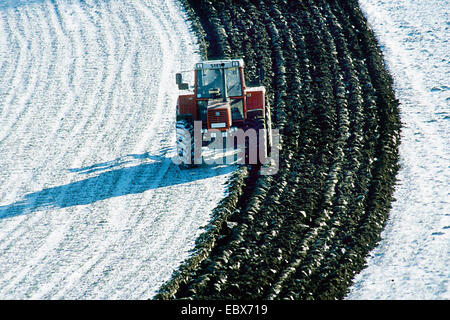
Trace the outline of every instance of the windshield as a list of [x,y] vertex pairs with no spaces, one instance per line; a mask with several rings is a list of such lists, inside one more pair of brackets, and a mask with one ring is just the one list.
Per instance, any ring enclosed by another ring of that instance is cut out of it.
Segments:
[[201,70],[198,70],[197,75],[197,98],[210,98],[211,94],[211,91],[219,90],[219,91],[222,96],[223,88],[223,69],[205,69]]
[[[215,93],[223,97],[224,93],[224,86],[223,82],[224,76],[224,69],[203,69],[197,71],[197,98],[212,98]],[[227,86],[227,96],[242,96],[241,82],[239,68],[229,68],[225,70],[225,75]]]

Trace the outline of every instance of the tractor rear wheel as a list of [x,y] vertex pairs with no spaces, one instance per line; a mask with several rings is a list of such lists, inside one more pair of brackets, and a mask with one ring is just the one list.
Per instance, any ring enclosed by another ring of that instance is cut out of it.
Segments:
[[176,141],[178,161],[181,168],[191,168],[195,166],[194,161],[195,142],[194,141],[194,129],[193,125],[190,121],[184,120],[178,120],[176,123]]
[[[256,142],[256,146],[250,147],[250,139],[245,139],[245,164],[250,165],[252,164],[261,165],[265,159],[261,159],[261,153],[267,156],[267,133],[265,121],[262,117],[248,120],[244,130],[252,129],[256,131]],[[253,162],[250,153],[252,152],[256,152],[256,163]],[[264,151],[259,149],[264,148]],[[265,129],[261,131],[261,129]]]

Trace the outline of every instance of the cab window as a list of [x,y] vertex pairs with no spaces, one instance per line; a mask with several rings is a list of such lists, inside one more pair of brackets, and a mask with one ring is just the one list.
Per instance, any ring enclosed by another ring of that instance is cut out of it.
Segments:
[[240,75],[239,68],[230,68],[225,70],[225,74],[227,85],[227,90],[228,96],[242,96],[242,92],[241,79]]

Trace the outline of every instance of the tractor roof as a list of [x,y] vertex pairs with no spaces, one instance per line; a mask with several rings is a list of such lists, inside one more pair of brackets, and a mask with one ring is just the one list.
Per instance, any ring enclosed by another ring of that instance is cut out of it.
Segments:
[[210,60],[201,62],[196,64],[195,67],[196,70],[207,69],[215,69],[226,68],[239,67],[243,67],[244,63],[243,59],[228,59],[226,60]]

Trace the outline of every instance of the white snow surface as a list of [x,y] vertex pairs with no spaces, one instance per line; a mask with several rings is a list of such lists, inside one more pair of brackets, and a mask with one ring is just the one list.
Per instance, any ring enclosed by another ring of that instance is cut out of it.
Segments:
[[227,192],[225,184],[233,168],[229,166],[204,166],[194,170],[180,170],[170,159],[174,155],[176,90],[174,73],[181,70],[191,70],[200,59],[197,42],[181,6],[173,0],[0,0],[0,299],[150,299],[159,287],[188,256],[202,230],[210,219],[212,210]]
[[402,139],[400,148],[401,164],[393,207],[379,246],[372,252],[368,260],[368,267],[357,276],[347,299],[434,299],[450,299],[450,169],[450,2],[445,0],[360,0],[360,4],[381,45],[388,68],[394,78],[396,94],[401,103]]

